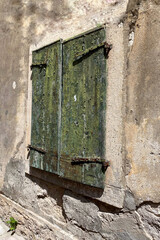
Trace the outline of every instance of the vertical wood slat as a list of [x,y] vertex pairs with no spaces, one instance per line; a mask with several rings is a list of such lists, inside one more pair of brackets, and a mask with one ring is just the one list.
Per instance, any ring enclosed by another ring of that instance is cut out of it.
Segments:
[[62,91],[63,75],[63,41],[62,39],[60,40],[59,55],[60,56],[59,59],[58,63],[59,75],[59,106],[58,113],[59,111],[58,118],[58,159],[57,172],[59,175],[60,169],[60,163],[61,147],[61,124],[62,118],[61,120],[62,116]]

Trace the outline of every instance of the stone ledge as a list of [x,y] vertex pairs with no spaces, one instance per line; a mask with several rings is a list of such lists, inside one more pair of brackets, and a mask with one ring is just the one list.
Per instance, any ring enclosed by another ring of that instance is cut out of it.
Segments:
[[98,201],[106,203],[117,208],[123,208],[123,205],[125,193],[125,189],[111,185],[106,185],[104,190],[93,187],[88,186],[80,183],[74,182],[70,180],[64,179],[54,174],[42,171],[42,170],[31,168],[30,176],[29,174],[26,175],[30,178],[34,178],[35,177],[42,180],[59,186],[72,191],[81,195],[82,195],[98,200]]

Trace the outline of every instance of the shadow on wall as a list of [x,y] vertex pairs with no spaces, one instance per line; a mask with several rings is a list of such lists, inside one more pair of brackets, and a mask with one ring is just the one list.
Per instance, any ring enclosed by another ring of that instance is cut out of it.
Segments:
[[[22,206],[31,208],[33,207],[38,210],[39,206],[36,206],[37,202],[37,199],[41,199],[47,197],[53,198],[58,206],[62,206],[62,197],[66,189],[73,191],[79,194],[86,195],[92,198],[98,198],[102,196],[104,190],[97,188],[88,186],[58,177],[57,175],[40,170],[39,169],[31,168],[31,175],[25,173],[25,163],[20,159],[12,158],[8,164],[7,163],[6,170],[4,180],[4,184],[1,192],[8,197],[21,204]],[[33,204],[34,202],[34,206],[32,206]]]
[[25,165],[23,161],[15,158],[10,160],[10,161],[7,165],[4,180],[4,184],[1,192],[10,198],[24,206],[24,207],[35,201],[35,207],[36,205],[36,199],[44,198],[47,196],[49,196],[55,200],[57,205],[61,206],[62,204],[62,198],[64,191],[64,189],[54,185],[50,183],[44,182],[44,181],[32,176],[28,175],[25,174]]
[[[35,179],[39,178],[46,182],[48,182],[54,184],[55,184],[66,189],[68,189],[83,195],[87,195],[94,198],[100,198],[102,195],[104,191],[103,189],[93,187],[89,186],[79,183],[72,181],[67,179],[61,178],[55,174],[47,172],[34,168],[31,167],[30,170],[31,175],[26,174],[27,177],[35,181]],[[34,176],[36,177],[31,177]]]

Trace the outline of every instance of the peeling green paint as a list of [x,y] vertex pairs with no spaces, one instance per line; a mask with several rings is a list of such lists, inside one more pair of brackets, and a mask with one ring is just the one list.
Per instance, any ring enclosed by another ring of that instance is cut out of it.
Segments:
[[[104,52],[104,48],[99,48],[83,57],[77,61],[74,61],[78,53],[85,52],[93,46],[101,44],[105,39],[105,30],[101,28],[101,30],[85,35],[80,36],[77,38],[64,43],[63,48],[63,85],[62,98],[63,96],[62,105],[62,127],[61,154],[70,156],[70,158],[77,156],[89,158],[90,157],[97,157],[104,158],[105,150],[105,127],[106,93],[106,61]],[[92,164],[92,167],[88,167],[85,163],[83,166],[79,165],[79,177],[83,183],[96,186],[102,186],[103,179],[104,175],[98,164]],[[61,162],[61,167],[63,169],[63,177],[69,178],[73,180],[75,180],[73,165],[69,172],[69,177],[68,176],[68,169]],[[101,172],[100,177],[95,173],[97,169]],[[90,175],[90,178],[86,177]]]
[[[59,67],[59,58],[61,63],[60,45],[60,41],[56,43],[44,48],[37,51],[33,52],[32,77],[32,129],[31,144],[46,150],[47,154],[43,155],[35,151],[31,151],[31,166],[39,168],[42,170],[53,172],[57,172],[57,166],[58,160],[56,156],[58,153],[58,136],[59,104],[60,100],[59,95],[60,82]],[[42,62],[47,62],[46,67],[43,67]]]
[[[63,42],[57,42],[47,47],[33,52],[32,77],[33,94],[32,97],[32,131],[31,144],[47,151],[47,154],[42,154],[35,151],[31,151],[31,166],[47,171],[59,174],[62,177],[97,187],[103,187],[104,183],[104,173],[101,164],[89,164],[71,165],[72,158],[76,157],[97,158],[104,159],[105,151],[105,124],[106,102],[106,60],[103,46],[94,50],[95,46],[101,46],[104,42],[106,37],[105,28],[100,29],[77,37],[69,41]],[[87,55],[81,56],[81,58],[75,61],[75,56],[83,52],[87,52]],[[61,55],[63,46],[63,56]],[[93,49],[93,51],[88,50]]]

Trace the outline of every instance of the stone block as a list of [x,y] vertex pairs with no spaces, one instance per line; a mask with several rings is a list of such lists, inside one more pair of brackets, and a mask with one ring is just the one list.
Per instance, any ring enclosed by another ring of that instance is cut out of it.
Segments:
[[140,216],[141,219],[144,227],[145,227],[147,233],[155,240],[159,240],[160,238],[160,206],[159,204],[155,204],[151,203],[152,204],[147,204],[140,207],[137,211]]
[[89,231],[100,232],[101,230],[101,221],[98,215],[99,208],[96,205],[85,198],[81,196],[76,195],[69,191],[66,191],[66,192],[63,197],[63,205],[64,211],[67,217],[67,218],[71,223],[76,225],[80,227]]
[[139,220],[136,215],[137,214],[123,213],[116,214],[112,213],[101,213],[103,212],[99,213],[102,223],[102,233],[101,231],[102,236],[108,240],[149,240],[142,228],[141,228]]

